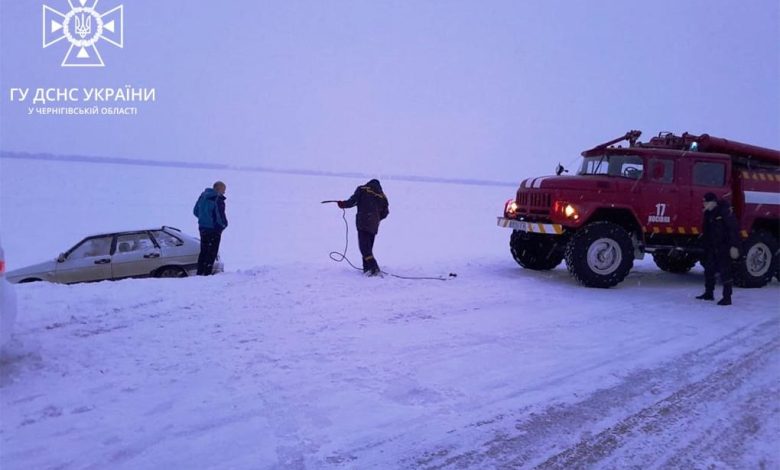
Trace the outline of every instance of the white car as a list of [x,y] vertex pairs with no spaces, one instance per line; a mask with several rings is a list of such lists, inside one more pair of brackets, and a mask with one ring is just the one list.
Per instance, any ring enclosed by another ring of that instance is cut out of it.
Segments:
[[[73,283],[146,277],[183,277],[196,274],[200,245],[199,239],[185,234],[173,227],[165,226],[158,228],[100,234],[87,237],[53,260],[8,272],[7,277],[10,282],[21,283],[44,281],[69,284]],[[214,268],[215,273],[223,271],[223,265],[218,256]]]
[[5,257],[1,242],[0,245],[0,348],[4,347],[9,341],[11,336],[16,318],[17,312],[16,295],[13,287],[6,278],[5,273]]

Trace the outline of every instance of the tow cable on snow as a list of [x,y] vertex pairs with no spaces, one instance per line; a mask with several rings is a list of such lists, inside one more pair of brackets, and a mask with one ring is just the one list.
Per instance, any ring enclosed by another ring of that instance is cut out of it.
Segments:
[[[342,216],[345,226],[345,246],[343,252],[335,251],[331,251],[329,254],[330,259],[338,263],[345,262],[354,269],[362,272],[364,270],[356,266],[349,259],[346,254],[348,250],[349,238],[349,225],[346,216],[346,210],[342,207]],[[380,273],[396,278],[408,280],[431,280],[446,281],[457,277],[457,273],[449,273],[447,277],[441,276],[436,277],[416,276],[404,276],[390,273],[380,269]],[[329,203],[336,203],[339,201],[331,200],[321,201],[322,204]]]

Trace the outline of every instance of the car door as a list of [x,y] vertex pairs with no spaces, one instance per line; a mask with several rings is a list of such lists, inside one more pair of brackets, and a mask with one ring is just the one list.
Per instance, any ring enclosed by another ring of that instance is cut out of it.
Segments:
[[161,253],[159,249],[146,231],[141,232],[117,234],[116,247],[111,258],[111,264],[112,274],[114,279],[119,279],[131,277],[140,277],[149,276],[161,266]]
[[642,224],[649,234],[666,234],[677,233],[683,217],[684,206],[679,195],[679,189],[674,185],[675,171],[675,159],[652,157],[648,159],[645,180],[642,185],[642,193],[639,216]]
[[177,236],[162,230],[152,231],[153,236],[162,250],[162,254],[166,264],[176,265],[185,267],[197,263],[197,258],[199,253],[199,249],[195,249],[191,246],[187,246],[183,240]]
[[718,198],[726,197],[730,201],[730,162],[725,158],[714,158],[696,157],[687,161],[688,165],[687,192],[688,220],[694,223],[693,228],[696,234],[701,233],[703,220],[703,196],[709,192],[715,193]]
[[111,252],[114,235],[105,235],[86,238],[61,257],[56,266],[54,278],[57,282],[68,283],[98,281],[111,279]]

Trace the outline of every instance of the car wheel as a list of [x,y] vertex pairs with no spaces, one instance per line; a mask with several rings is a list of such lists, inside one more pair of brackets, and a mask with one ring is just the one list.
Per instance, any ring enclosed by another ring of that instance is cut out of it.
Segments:
[[691,254],[672,250],[674,251],[658,251],[653,254],[653,259],[658,268],[664,271],[672,273],[686,273],[692,269],[698,261],[697,257]]
[[600,221],[589,224],[573,235],[566,248],[565,260],[570,274],[582,284],[588,287],[606,288],[614,286],[623,281],[633,266],[634,254],[633,245],[628,232],[620,226],[610,222]]
[[740,257],[733,265],[733,274],[735,285],[740,287],[753,288],[762,287],[771,281],[773,275],[778,271],[778,260],[776,255],[778,251],[778,240],[766,231],[759,230],[754,232],[743,242]]
[[510,241],[510,250],[514,259],[519,265],[527,269],[538,270],[549,270],[553,269],[559,265],[563,259],[563,250],[559,249],[556,238],[552,236],[534,234],[518,231],[514,231],[511,236]]
[[186,271],[180,267],[176,266],[165,266],[167,267],[160,268],[157,272],[156,277],[161,278],[176,278],[187,277]]

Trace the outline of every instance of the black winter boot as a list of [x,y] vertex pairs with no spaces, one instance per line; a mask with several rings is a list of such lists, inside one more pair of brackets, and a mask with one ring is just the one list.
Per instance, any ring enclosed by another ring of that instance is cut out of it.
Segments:
[[724,306],[732,305],[732,303],[731,298],[727,297],[723,297],[719,302],[718,300],[717,305]]
[[714,296],[713,293],[709,292],[706,292],[698,296],[696,296],[696,299],[704,300],[708,300],[709,301],[714,300]]

